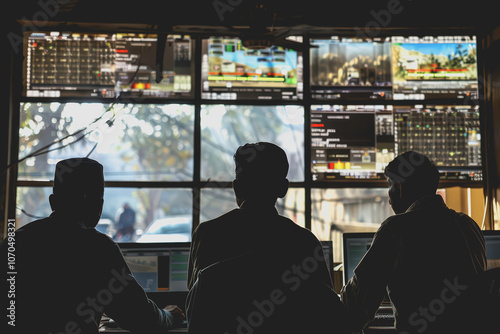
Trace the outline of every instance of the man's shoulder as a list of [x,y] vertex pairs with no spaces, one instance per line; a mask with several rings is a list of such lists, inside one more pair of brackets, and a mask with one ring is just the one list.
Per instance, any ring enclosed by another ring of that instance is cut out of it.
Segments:
[[407,213],[402,213],[393,215],[388,217],[382,222],[380,227],[379,230],[382,229],[389,229],[396,228],[400,223],[408,221],[409,216],[413,215],[412,211]]
[[98,231],[93,228],[85,229],[81,234],[81,238],[85,243],[89,243],[89,245],[94,253],[109,257],[113,259],[119,256],[123,256],[120,249],[119,245],[109,236]]
[[39,219],[28,223],[20,227],[16,230],[16,233],[24,233],[47,228],[48,224],[52,224],[52,219],[51,217],[47,217],[45,218]]
[[231,223],[235,218],[237,218],[240,213],[238,209],[234,209],[232,210],[227,212],[215,218],[205,221],[198,225],[199,226],[195,229],[198,233],[208,231],[215,229],[224,229],[226,225]]
[[117,246],[116,242],[110,237],[107,235],[98,231],[94,228],[90,228],[85,230],[85,232],[89,237],[90,238],[94,240],[100,244],[110,246]]
[[317,241],[319,242],[317,238],[312,231],[301,226],[296,223],[290,219],[286,217],[282,216],[278,216],[281,218],[279,218],[284,228],[286,228],[288,233],[284,235],[287,236],[289,232],[291,235],[295,235],[299,238],[306,238],[313,241]]
[[459,223],[463,230],[464,229],[472,230],[474,233],[483,235],[482,234],[481,229],[479,225],[473,218],[466,214],[462,212],[457,212],[451,209],[449,210],[452,211]]

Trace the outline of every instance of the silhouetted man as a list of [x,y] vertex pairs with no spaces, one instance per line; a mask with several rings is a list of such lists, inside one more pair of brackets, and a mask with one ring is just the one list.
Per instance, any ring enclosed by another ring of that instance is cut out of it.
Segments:
[[453,211],[446,206],[441,196],[436,194],[439,181],[439,173],[437,168],[427,157],[412,151],[396,157],[385,169],[389,190],[390,203],[396,215],[387,218],[381,225],[374,238],[371,247],[355,269],[354,275],[341,292],[341,297],[348,310],[353,330],[361,330],[374,315],[387,291],[395,310],[396,327],[399,333],[460,333],[467,321],[467,309],[474,306],[464,302],[467,290],[477,274],[483,272],[486,267],[486,259],[484,239],[478,225],[467,215]]
[[199,225],[193,234],[189,264],[188,279],[190,291],[187,303],[188,332],[193,334],[198,333],[342,333],[345,310],[333,288],[332,280],[328,272],[320,242],[310,231],[298,226],[292,221],[278,214],[275,205],[277,199],[285,196],[289,186],[287,175],[289,166],[285,152],[273,143],[260,142],[255,144],[247,144],[238,148],[234,156],[236,175],[233,186],[239,208]]
[[[15,326],[8,325],[9,332],[46,334],[73,333],[98,333],[98,328],[103,311],[123,328],[146,333],[163,333],[183,316],[179,308],[171,305],[162,310],[146,296],[145,292],[133,277],[118,247],[110,238],[94,229],[100,219],[103,203],[104,182],[102,165],[95,161],[87,158],[77,158],[59,161],[56,166],[53,191],[49,199],[53,213],[47,218],[35,221],[18,229],[15,234],[15,268],[17,272],[15,283]],[[7,259],[8,239],[5,239],[1,247],[2,262]],[[6,324],[6,318],[2,316],[2,322]]]

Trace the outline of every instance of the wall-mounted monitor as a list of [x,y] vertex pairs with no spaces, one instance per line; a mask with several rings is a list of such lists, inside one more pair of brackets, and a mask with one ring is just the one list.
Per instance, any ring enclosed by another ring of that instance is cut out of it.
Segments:
[[[24,88],[23,95],[29,97],[117,98],[180,98],[192,96],[192,83],[194,70],[193,51],[193,41],[187,36],[170,35],[159,44],[157,34],[116,33],[74,33],[53,31],[51,32],[28,32],[25,36]],[[163,45],[163,41],[165,46],[163,56],[157,52],[157,45]]]
[[395,154],[401,154],[407,151],[413,150],[428,156],[438,167],[441,173],[441,179],[450,180],[482,181],[482,163],[479,110],[479,106],[457,105],[453,106],[431,105],[416,105],[414,106],[394,106],[395,146]]
[[394,100],[464,99],[478,99],[477,49],[475,36],[436,36],[414,37],[391,37],[393,85]]
[[383,172],[385,167],[394,157],[394,140],[392,106],[374,105],[312,105],[311,110],[311,164],[313,181],[323,181],[343,179],[385,179]]
[[311,166],[313,181],[324,181],[344,179],[378,179],[385,180],[384,171],[386,165],[398,155],[411,150],[426,155],[437,165],[442,180],[465,181],[482,181],[482,164],[479,107],[464,105],[419,105],[407,106],[375,105],[311,105]]
[[379,100],[392,99],[391,56],[391,48],[390,37],[370,39],[352,38],[344,38],[336,36],[326,39],[312,39],[311,43],[314,47],[310,48],[311,78],[311,94],[314,99],[370,99]]
[[222,99],[227,100],[244,100],[248,99],[259,100],[296,100],[302,98],[303,85],[302,80],[303,59],[301,53],[291,49],[275,46],[259,50],[244,48],[239,38],[212,37],[202,41],[202,98],[212,100]]

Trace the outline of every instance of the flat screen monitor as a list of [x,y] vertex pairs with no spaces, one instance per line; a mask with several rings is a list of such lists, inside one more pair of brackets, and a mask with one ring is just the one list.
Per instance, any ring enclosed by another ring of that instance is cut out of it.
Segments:
[[482,163],[479,106],[457,105],[453,106],[417,105],[412,107],[398,106],[394,107],[395,147],[396,155],[409,151],[416,151],[429,157],[437,166],[440,172],[440,178],[444,180],[471,181],[482,181]]
[[[159,43],[157,34],[119,33],[76,33],[52,31],[50,32],[29,32],[25,34],[24,88],[23,95],[27,97],[43,97],[114,98],[118,97],[139,99],[164,98],[180,98],[192,96],[192,83],[194,70],[193,51],[193,41],[187,36],[170,35]],[[164,45],[163,57],[158,49],[158,45]]]
[[171,292],[179,292],[188,291],[187,283],[190,243],[118,243],[123,254],[124,258],[137,282],[140,284],[146,293]]
[[491,231],[483,231],[483,235],[485,240],[486,251],[487,263],[487,269],[500,268],[500,231],[495,231],[489,230]]
[[343,179],[385,179],[383,172],[384,168],[394,157],[394,142],[392,106],[368,105],[312,105],[311,110],[311,164],[313,181],[329,181]]
[[422,37],[412,36],[407,37],[393,36],[391,40],[392,44],[391,50],[393,82],[393,100],[402,100],[457,99],[478,99],[477,49],[475,36],[426,36]]
[[[375,233],[343,233],[343,259],[344,281],[344,286],[353,275],[354,270],[371,246],[372,241]],[[491,269],[500,267],[500,231],[482,231],[485,240],[487,263],[487,268]]]
[[344,179],[357,180],[385,180],[384,169],[396,156],[408,151],[415,151],[427,156],[437,165],[442,180],[458,182],[482,182],[482,162],[479,107],[464,105],[422,105],[402,106],[380,105],[311,105],[311,168],[313,181],[331,181]]
[[314,46],[310,50],[311,78],[311,94],[314,99],[364,99],[381,100],[392,99],[391,54],[391,46],[390,37],[369,39],[355,38],[347,38],[336,36],[326,39],[312,39],[310,43]]
[[220,99],[231,100],[243,100],[247,99],[264,100],[296,100],[302,98],[302,77],[303,59],[301,53],[295,50],[276,46],[258,50],[245,48],[239,38],[212,37],[202,41],[202,98],[214,100]]
[[371,246],[372,241],[375,233],[370,233],[343,233],[343,260],[344,282],[344,286],[354,274],[354,270],[366,253]]

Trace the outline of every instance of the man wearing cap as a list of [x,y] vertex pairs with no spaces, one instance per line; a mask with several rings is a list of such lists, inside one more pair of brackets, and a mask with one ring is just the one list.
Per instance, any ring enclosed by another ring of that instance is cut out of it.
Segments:
[[[98,222],[102,211],[104,186],[103,167],[97,161],[86,158],[75,158],[61,161],[56,165],[53,192],[49,199],[53,212],[49,217],[35,221],[18,229],[15,234],[16,281],[15,286],[15,310],[15,326],[8,325],[9,332],[24,333],[97,333],[101,317],[103,313],[115,320],[119,326],[132,332],[163,333],[182,319],[183,315],[178,306],[170,305],[163,309],[158,308],[154,302],[150,300],[132,275],[118,247],[110,238],[94,229]],[[7,239],[1,244],[1,255],[4,262],[7,257]],[[4,316],[1,322],[6,323]]]

